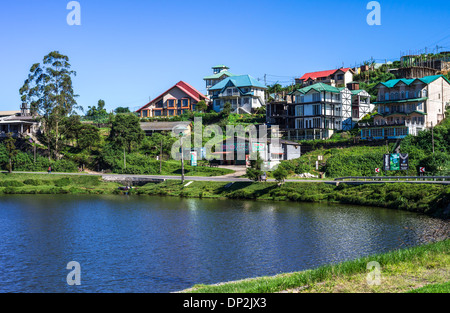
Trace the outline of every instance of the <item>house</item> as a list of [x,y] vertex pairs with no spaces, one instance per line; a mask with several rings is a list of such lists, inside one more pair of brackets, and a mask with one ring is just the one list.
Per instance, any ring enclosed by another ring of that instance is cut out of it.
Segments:
[[213,75],[207,76],[203,78],[206,84],[206,89],[209,90],[210,88],[218,83],[228,77],[236,76],[228,71],[229,69],[227,66],[223,65],[218,65],[213,67],[212,66],[213,71]]
[[341,86],[341,87],[345,86],[352,81],[355,74],[354,70],[350,68],[342,68],[338,69],[330,70],[314,72],[304,74],[302,77],[295,79],[295,83],[304,86],[309,86],[318,83],[322,83],[327,84],[333,86]]
[[235,76],[228,77],[210,88],[209,89],[209,95],[212,102],[212,107],[217,113],[223,110],[225,103],[229,102],[231,105],[231,109],[232,113],[247,114],[251,114],[256,109],[265,106],[265,92],[267,88],[266,86],[249,75],[241,75]]
[[373,103],[378,106],[378,111],[374,118],[374,123],[360,123],[361,133],[361,139],[400,139],[405,137],[410,134],[415,136],[419,131],[432,128],[441,122],[445,117],[445,110],[450,101],[450,81],[443,75],[435,75],[412,79],[396,79],[381,83],[377,85],[378,91],[377,102]]
[[[301,146],[299,143],[282,139],[278,139],[278,144],[273,143],[271,138],[259,138],[259,140],[254,141],[249,139],[248,137],[244,138],[235,136],[231,145],[228,141],[224,140],[222,146],[222,151],[214,152],[211,154],[219,157],[219,163],[222,165],[246,165],[246,159],[240,159],[240,155],[244,155],[248,157],[253,153],[259,152],[261,158],[264,162],[264,166],[266,169],[270,169],[279,164],[284,160],[290,160],[300,158],[301,154]],[[228,155],[232,154],[233,156],[232,161]]]
[[136,111],[141,118],[152,117],[168,117],[180,115],[188,111],[194,111],[197,103],[202,100],[205,101],[207,97],[186,82],[181,81],[176,84],[138,110]]
[[142,122],[144,123],[140,123],[141,127],[141,128],[145,133],[148,137],[155,133],[170,132],[171,132],[176,129],[179,129],[181,133],[182,132],[187,135],[191,133],[192,127],[192,123],[190,122]]
[[26,136],[33,137],[39,130],[40,123],[37,121],[36,117],[31,115],[28,108],[23,104],[20,111],[0,111],[0,138],[6,137],[8,133],[12,133],[13,137],[24,137]]
[[349,83],[348,87],[342,87],[338,88],[324,83],[318,83],[293,91],[288,95],[292,97],[286,101],[287,110],[286,114],[287,122],[287,128],[279,130],[289,139],[304,140],[325,139],[329,138],[336,132],[341,130],[346,131],[351,130],[362,117],[373,109],[370,103],[370,96],[365,90],[360,90],[358,85]]

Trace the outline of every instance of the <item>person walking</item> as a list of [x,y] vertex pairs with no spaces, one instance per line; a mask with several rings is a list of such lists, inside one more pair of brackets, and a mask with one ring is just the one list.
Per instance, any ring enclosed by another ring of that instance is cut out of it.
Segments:
[[48,174],[51,174],[52,169],[50,165],[48,169]]

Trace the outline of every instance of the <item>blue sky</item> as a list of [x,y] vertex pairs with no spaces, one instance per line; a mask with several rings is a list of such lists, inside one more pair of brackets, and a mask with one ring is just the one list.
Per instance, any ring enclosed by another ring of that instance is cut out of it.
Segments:
[[378,61],[398,59],[402,51],[436,48],[436,44],[442,46],[441,50],[450,50],[450,0],[379,1],[381,8],[381,26],[369,26],[365,20],[370,11],[366,9],[368,1],[357,0],[339,1],[272,0],[224,1],[173,1],[131,0],[125,1],[81,0],[81,26],[69,26],[66,21],[68,0],[16,0],[0,2],[0,61],[2,73],[0,77],[0,110],[17,110],[20,105],[19,89],[22,85],[32,64],[39,62],[50,52],[56,50],[68,56],[77,75],[74,79],[74,88],[79,97],[77,103],[85,108],[96,104],[99,99],[105,100],[107,109],[112,110],[120,105],[137,109],[182,79],[202,91],[206,92],[202,77],[211,74],[211,67],[218,64],[226,64],[234,74],[248,74],[261,79],[267,74],[267,82],[271,84],[277,81],[284,83],[307,72],[330,69],[342,66],[353,66],[373,57]]

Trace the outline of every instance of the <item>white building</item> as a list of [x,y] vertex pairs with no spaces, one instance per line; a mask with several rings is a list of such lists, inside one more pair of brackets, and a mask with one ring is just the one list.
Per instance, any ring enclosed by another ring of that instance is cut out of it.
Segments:
[[213,108],[217,113],[223,110],[225,103],[229,102],[231,105],[231,113],[250,114],[256,109],[265,105],[265,92],[267,87],[249,75],[236,76],[228,77],[218,83],[210,88],[209,89],[209,95],[212,102]]

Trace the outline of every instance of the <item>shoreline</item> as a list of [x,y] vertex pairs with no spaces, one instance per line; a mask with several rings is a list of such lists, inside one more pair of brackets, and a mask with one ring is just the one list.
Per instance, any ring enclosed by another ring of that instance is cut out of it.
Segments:
[[[245,279],[208,285],[195,285],[189,288],[174,293],[340,293],[344,292],[357,293],[386,293],[425,292],[430,288],[436,287],[447,293],[450,292],[450,239],[396,250],[385,253],[368,256],[335,264],[331,264],[304,271]],[[369,285],[367,281],[368,274],[374,270],[366,265],[372,262],[377,262],[380,267],[380,284]]]
[[423,214],[436,218],[446,220],[450,218],[450,187],[438,184],[410,184],[399,182],[394,183],[355,185],[341,183],[337,186],[323,182],[288,182],[280,186],[275,182],[258,182],[242,181],[234,182],[201,180],[192,182],[187,178],[184,185],[178,180],[167,180],[162,182],[150,183],[127,190],[119,190],[123,185],[118,182],[104,182],[99,175],[64,175],[12,173],[1,177],[0,182],[0,194],[106,194],[140,196],[165,196],[189,198],[211,199],[269,200],[274,201],[309,202],[360,205],[406,211]]

